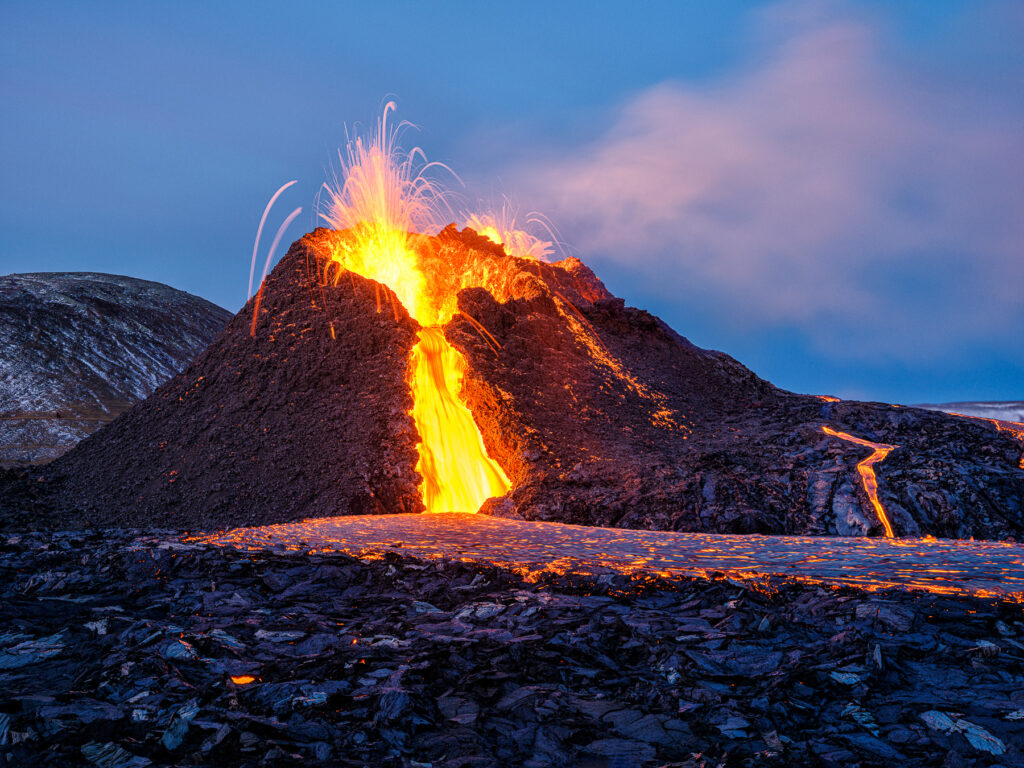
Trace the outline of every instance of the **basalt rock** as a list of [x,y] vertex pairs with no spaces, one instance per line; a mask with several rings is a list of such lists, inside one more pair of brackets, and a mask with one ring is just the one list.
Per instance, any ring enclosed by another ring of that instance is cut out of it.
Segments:
[[740,766],[1018,766],[1024,763],[1024,695],[1020,683],[1024,628],[1018,603],[902,590],[869,592],[796,583],[651,579],[651,574],[590,576],[552,574],[533,582],[506,570],[456,560],[422,561],[396,556],[359,560],[340,554],[250,551],[189,545],[174,537],[98,531],[0,536],[0,765],[203,766],[307,765],[399,768],[636,766],[640,768]]
[[[431,291],[457,296],[459,311],[444,329],[447,339],[465,355],[469,367],[462,392],[491,455],[513,484],[507,496],[485,502],[485,513],[531,519],[638,528],[745,533],[879,535],[884,531],[856,467],[872,450],[823,433],[824,426],[876,443],[897,447],[875,467],[879,496],[897,535],[1008,538],[1024,532],[1024,473],[1019,440],[992,422],[876,403],[840,402],[782,391],[721,352],[699,349],[647,312],[623,306],[577,258],[551,264],[513,257],[471,230],[448,228],[437,236],[414,238]],[[145,401],[44,470],[6,479],[5,516],[29,510],[36,525],[55,509],[61,523],[90,522],[213,528],[332,515],[422,510],[407,365],[418,327],[387,288],[349,273],[324,278],[327,255],[338,233],[319,229],[295,243],[264,283],[259,304],[252,300],[193,365]]]

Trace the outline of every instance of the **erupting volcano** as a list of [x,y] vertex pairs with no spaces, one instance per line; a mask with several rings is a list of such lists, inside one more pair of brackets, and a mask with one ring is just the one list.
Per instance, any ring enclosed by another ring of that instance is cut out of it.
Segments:
[[[517,227],[512,207],[459,214],[420,150],[401,152],[388,104],[376,135],[351,139],[319,200],[319,213],[326,225],[296,241],[225,331],[191,366],[124,415],[45,468],[1,476],[3,507],[10,517],[74,524],[111,523],[201,529],[351,514],[457,511],[605,526],[728,533],[816,534],[1001,538],[1024,533],[1024,473],[1016,428],[922,410],[793,394],[776,388],[722,352],[699,349],[647,312],[624,306],[578,258],[549,261],[554,245]],[[837,438],[874,449],[862,460]]]
[[[387,104],[377,134],[367,139],[356,137],[339,156],[341,181],[324,185],[326,204],[322,217],[343,236],[332,243],[324,269],[324,279],[339,281],[349,271],[388,286],[411,317],[422,326],[412,353],[410,384],[414,403],[412,413],[420,438],[416,470],[422,478],[421,491],[427,512],[477,511],[486,499],[504,495],[510,487],[506,474],[488,455],[471,413],[459,399],[466,364],[461,354],[447,341],[441,328],[456,314],[456,290],[486,282],[486,275],[461,274],[453,277],[437,274],[445,266],[437,260],[423,260],[413,242],[414,233],[437,228],[438,215],[445,209],[444,189],[423,175],[430,165],[416,162],[423,155],[417,150],[403,157],[397,147],[398,128],[389,129],[388,118],[395,104]],[[517,241],[527,236],[514,232]],[[492,228],[492,238],[500,234]]]

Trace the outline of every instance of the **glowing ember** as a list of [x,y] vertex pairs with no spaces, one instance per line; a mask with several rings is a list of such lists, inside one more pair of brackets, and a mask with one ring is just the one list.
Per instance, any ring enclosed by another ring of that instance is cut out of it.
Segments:
[[894,538],[894,532],[886,512],[878,497],[877,479],[873,468],[874,464],[884,459],[896,446],[875,443],[823,426],[822,431],[826,434],[840,438],[847,441],[873,449],[873,453],[858,463],[857,468],[862,480],[864,488],[875,510],[877,517],[884,526],[886,538]]
[[233,684],[240,685],[247,685],[252,683],[256,681],[256,677],[249,675],[240,675],[236,676],[231,676],[231,680]]
[[504,495],[510,487],[505,473],[487,454],[483,440],[468,408],[460,401],[462,380],[466,369],[465,359],[449,344],[440,328],[456,313],[456,292],[430,288],[440,282],[425,271],[424,261],[415,246],[415,233],[438,229],[447,206],[442,188],[423,174],[431,168],[418,149],[402,156],[396,147],[397,131],[388,129],[387,119],[395,104],[389,103],[385,108],[378,135],[366,141],[361,136],[349,141],[345,154],[340,154],[342,182],[324,186],[328,199],[323,218],[339,233],[324,275],[337,280],[346,269],[388,286],[411,317],[423,326],[410,364],[410,382],[414,402],[412,413],[420,435],[418,471],[422,477],[421,492],[428,512],[451,511],[476,512],[488,497]]

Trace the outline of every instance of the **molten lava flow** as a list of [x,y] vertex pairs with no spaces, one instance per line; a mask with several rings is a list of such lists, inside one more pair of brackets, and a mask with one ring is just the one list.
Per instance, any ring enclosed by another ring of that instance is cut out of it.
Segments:
[[897,446],[873,443],[846,433],[834,430],[824,425],[821,430],[826,434],[837,437],[847,441],[873,449],[873,453],[858,463],[857,468],[862,480],[864,488],[875,510],[877,517],[884,526],[886,538],[894,538],[894,531],[883,506],[878,497],[877,479],[873,468],[874,464],[884,459]]
[[418,471],[422,477],[421,492],[428,512],[476,512],[487,498],[504,495],[511,487],[506,474],[488,455],[469,409],[459,400],[466,363],[462,355],[449,344],[439,327],[452,319],[456,311],[455,293],[430,289],[428,278],[437,276],[426,273],[412,233],[439,229],[447,208],[443,190],[423,174],[432,165],[418,162],[419,149],[402,156],[396,148],[397,131],[388,129],[387,119],[395,104],[390,103],[385,107],[378,134],[365,142],[361,136],[349,141],[345,154],[340,154],[342,182],[324,186],[328,199],[322,216],[339,234],[324,275],[337,280],[346,269],[388,286],[411,317],[422,325],[419,340],[411,355],[410,380],[414,404],[411,412],[420,435]]
[[412,384],[415,397],[412,413],[422,441],[419,447],[420,459],[416,468],[423,478],[422,493],[428,512],[477,511],[486,499],[505,494],[511,484],[500,466],[488,457],[481,435],[468,408],[458,399],[466,364],[464,357],[448,343],[440,328],[423,328],[419,334],[419,342],[413,349],[411,363]]

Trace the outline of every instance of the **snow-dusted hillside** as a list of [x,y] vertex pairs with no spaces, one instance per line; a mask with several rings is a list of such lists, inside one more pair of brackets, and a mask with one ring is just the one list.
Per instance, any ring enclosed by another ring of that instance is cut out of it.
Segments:
[[1013,422],[1024,422],[1024,401],[1009,401],[1007,402],[957,402],[938,404],[926,404],[914,406],[924,409]]
[[31,273],[0,276],[0,465],[51,460],[149,393],[187,365],[224,327],[231,313],[205,300],[158,283],[120,276],[92,273]]

